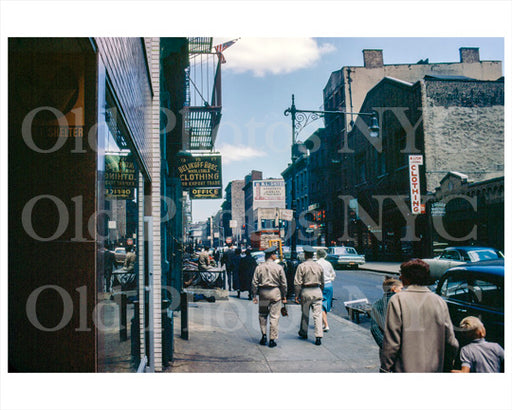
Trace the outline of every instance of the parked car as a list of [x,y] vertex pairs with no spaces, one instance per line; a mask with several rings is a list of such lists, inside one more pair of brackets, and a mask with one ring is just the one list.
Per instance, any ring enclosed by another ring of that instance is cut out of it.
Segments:
[[504,338],[504,258],[480,262],[463,264],[449,269],[439,281],[436,291],[447,303],[455,333],[461,345],[469,342],[458,326],[463,318],[469,316],[476,316],[484,323],[487,332],[486,340],[499,343],[503,348]]
[[359,266],[365,263],[365,256],[357,253],[356,249],[352,247],[342,246],[335,246],[327,248],[327,253],[326,260],[330,262],[334,267],[349,267],[357,269],[359,268]]
[[424,259],[430,266],[430,275],[433,280],[437,280],[451,267],[471,262],[476,262],[488,260],[494,260],[504,258],[504,256],[499,250],[488,247],[463,246],[459,247],[448,247],[437,257],[430,259]]
[[126,249],[123,247],[118,247],[114,249],[114,255],[115,261],[117,264],[121,264],[125,262],[126,256]]
[[255,252],[251,252],[251,256],[255,259],[258,264],[265,262],[265,255],[263,251],[253,251]]

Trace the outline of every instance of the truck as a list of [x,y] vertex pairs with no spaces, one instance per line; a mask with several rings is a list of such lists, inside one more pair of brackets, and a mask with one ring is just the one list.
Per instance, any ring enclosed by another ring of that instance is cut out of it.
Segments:
[[251,233],[251,246],[253,250],[260,250],[262,251],[270,247],[270,240],[280,239],[279,230],[277,229],[264,229],[256,231]]

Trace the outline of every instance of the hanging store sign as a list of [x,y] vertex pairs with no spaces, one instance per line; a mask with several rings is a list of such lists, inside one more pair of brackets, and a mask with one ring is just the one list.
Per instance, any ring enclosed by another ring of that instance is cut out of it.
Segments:
[[190,199],[222,199],[222,190],[219,188],[194,188],[189,191],[190,195]]
[[288,221],[292,221],[293,219],[293,210],[289,209],[280,209],[279,214],[279,218],[282,220]]
[[105,199],[134,200],[134,193],[138,182],[135,164],[131,155],[126,156],[116,155],[105,155]]
[[410,188],[411,210],[411,214],[421,214],[422,210],[420,188],[420,179],[419,166],[423,164],[423,155],[409,155],[409,170]]
[[[219,154],[199,156],[195,156],[188,154],[178,156],[178,171],[181,181],[183,189],[189,191],[194,188],[215,188],[220,192],[222,188],[222,178],[221,171],[222,167],[221,162],[221,155]],[[222,196],[216,197],[214,198],[221,198]]]

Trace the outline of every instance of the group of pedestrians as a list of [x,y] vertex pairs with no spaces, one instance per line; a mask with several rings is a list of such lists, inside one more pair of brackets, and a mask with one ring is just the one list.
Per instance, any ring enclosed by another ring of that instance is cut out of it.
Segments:
[[[400,268],[400,280],[389,278],[383,282],[384,294],[373,306],[371,332],[379,347],[380,365],[381,372],[413,372],[417,373],[434,372],[499,372],[504,370],[504,350],[500,345],[485,341],[485,327],[477,317],[466,317],[460,324],[460,328],[465,330],[470,342],[459,350],[459,343],[455,336],[447,305],[443,299],[428,288],[430,280],[429,265],[421,259],[414,259],[402,264]],[[452,368],[459,358],[461,370]]]
[[[335,277],[334,270],[328,261],[318,263],[313,260],[315,249],[310,246],[303,246],[305,261],[298,266],[294,276],[295,302],[301,304],[302,315],[298,334],[301,339],[308,339],[309,315],[312,310],[314,324],[315,344],[320,346],[324,331],[329,331],[326,317],[322,320],[322,314],[326,281],[330,284],[326,294],[325,306],[329,310],[332,303],[332,281]],[[286,298],[288,286],[284,269],[281,265],[275,262],[277,258],[277,247],[271,247],[265,250],[265,262],[256,267],[252,281],[252,288],[253,302],[259,305],[259,322],[262,335],[259,344],[267,345],[267,322],[269,322],[269,337],[268,346],[274,348],[277,344],[279,319],[281,312],[282,304],[288,303]],[[322,260],[325,255],[319,252],[316,257]]]
[[247,291],[249,294],[249,299],[252,299],[251,284],[253,274],[257,265],[256,261],[252,256],[249,248],[244,251],[244,255],[242,258],[242,252],[240,248],[236,248],[232,244],[223,254],[220,260],[221,264],[225,266],[227,278],[227,284],[229,291],[237,291],[237,295],[239,298],[242,292]]
[[[386,277],[383,283],[383,296],[372,305],[370,332],[379,347],[380,372],[463,372],[504,372],[504,350],[499,344],[487,342],[485,326],[478,318],[470,316],[463,319],[459,325],[466,336],[466,343],[461,347],[455,335],[446,301],[429,289],[430,277],[430,266],[422,259],[413,259],[400,265],[400,278]],[[265,250],[265,262],[258,265],[249,248],[245,252],[245,256],[241,258],[241,251],[231,246],[223,255],[221,261],[226,267],[229,290],[236,290],[240,298],[240,292],[247,291],[249,296],[257,306],[261,335],[260,344],[276,347],[279,331],[279,318],[286,315],[287,294],[292,294],[291,285],[295,291],[295,302],[301,305],[301,318],[298,334],[301,339],[308,339],[309,317],[311,311],[313,316],[315,344],[321,346],[324,333],[329,331],[327,316],[332,307],[333,289],[332,283],[337,275],[331,264],[325,258],[327,253],[322,249],[315,250],[312,246],[303,246],[305,260],[296,269],[293,284],[288,284],[283,265],[277,262],[277,248],[273,246]],[[200,259],[200,265],[206,264],[206,252]],[[316,251],[317,261],[312,260]],[[454,369],[455,363],[461,369]]]

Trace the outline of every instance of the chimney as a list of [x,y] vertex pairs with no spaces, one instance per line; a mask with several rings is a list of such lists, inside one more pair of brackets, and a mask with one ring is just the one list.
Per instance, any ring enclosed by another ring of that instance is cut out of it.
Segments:
[[363,51],[364,63],[364,67],[367,68],[379,68],[384,66],[383,59],[383,52],[382,50],[374,49],[364,49]]
[[462,47],[459,49],[460,55],[460,62],[463,63],[476,63],[480,62],[479,52],[479,48]]

